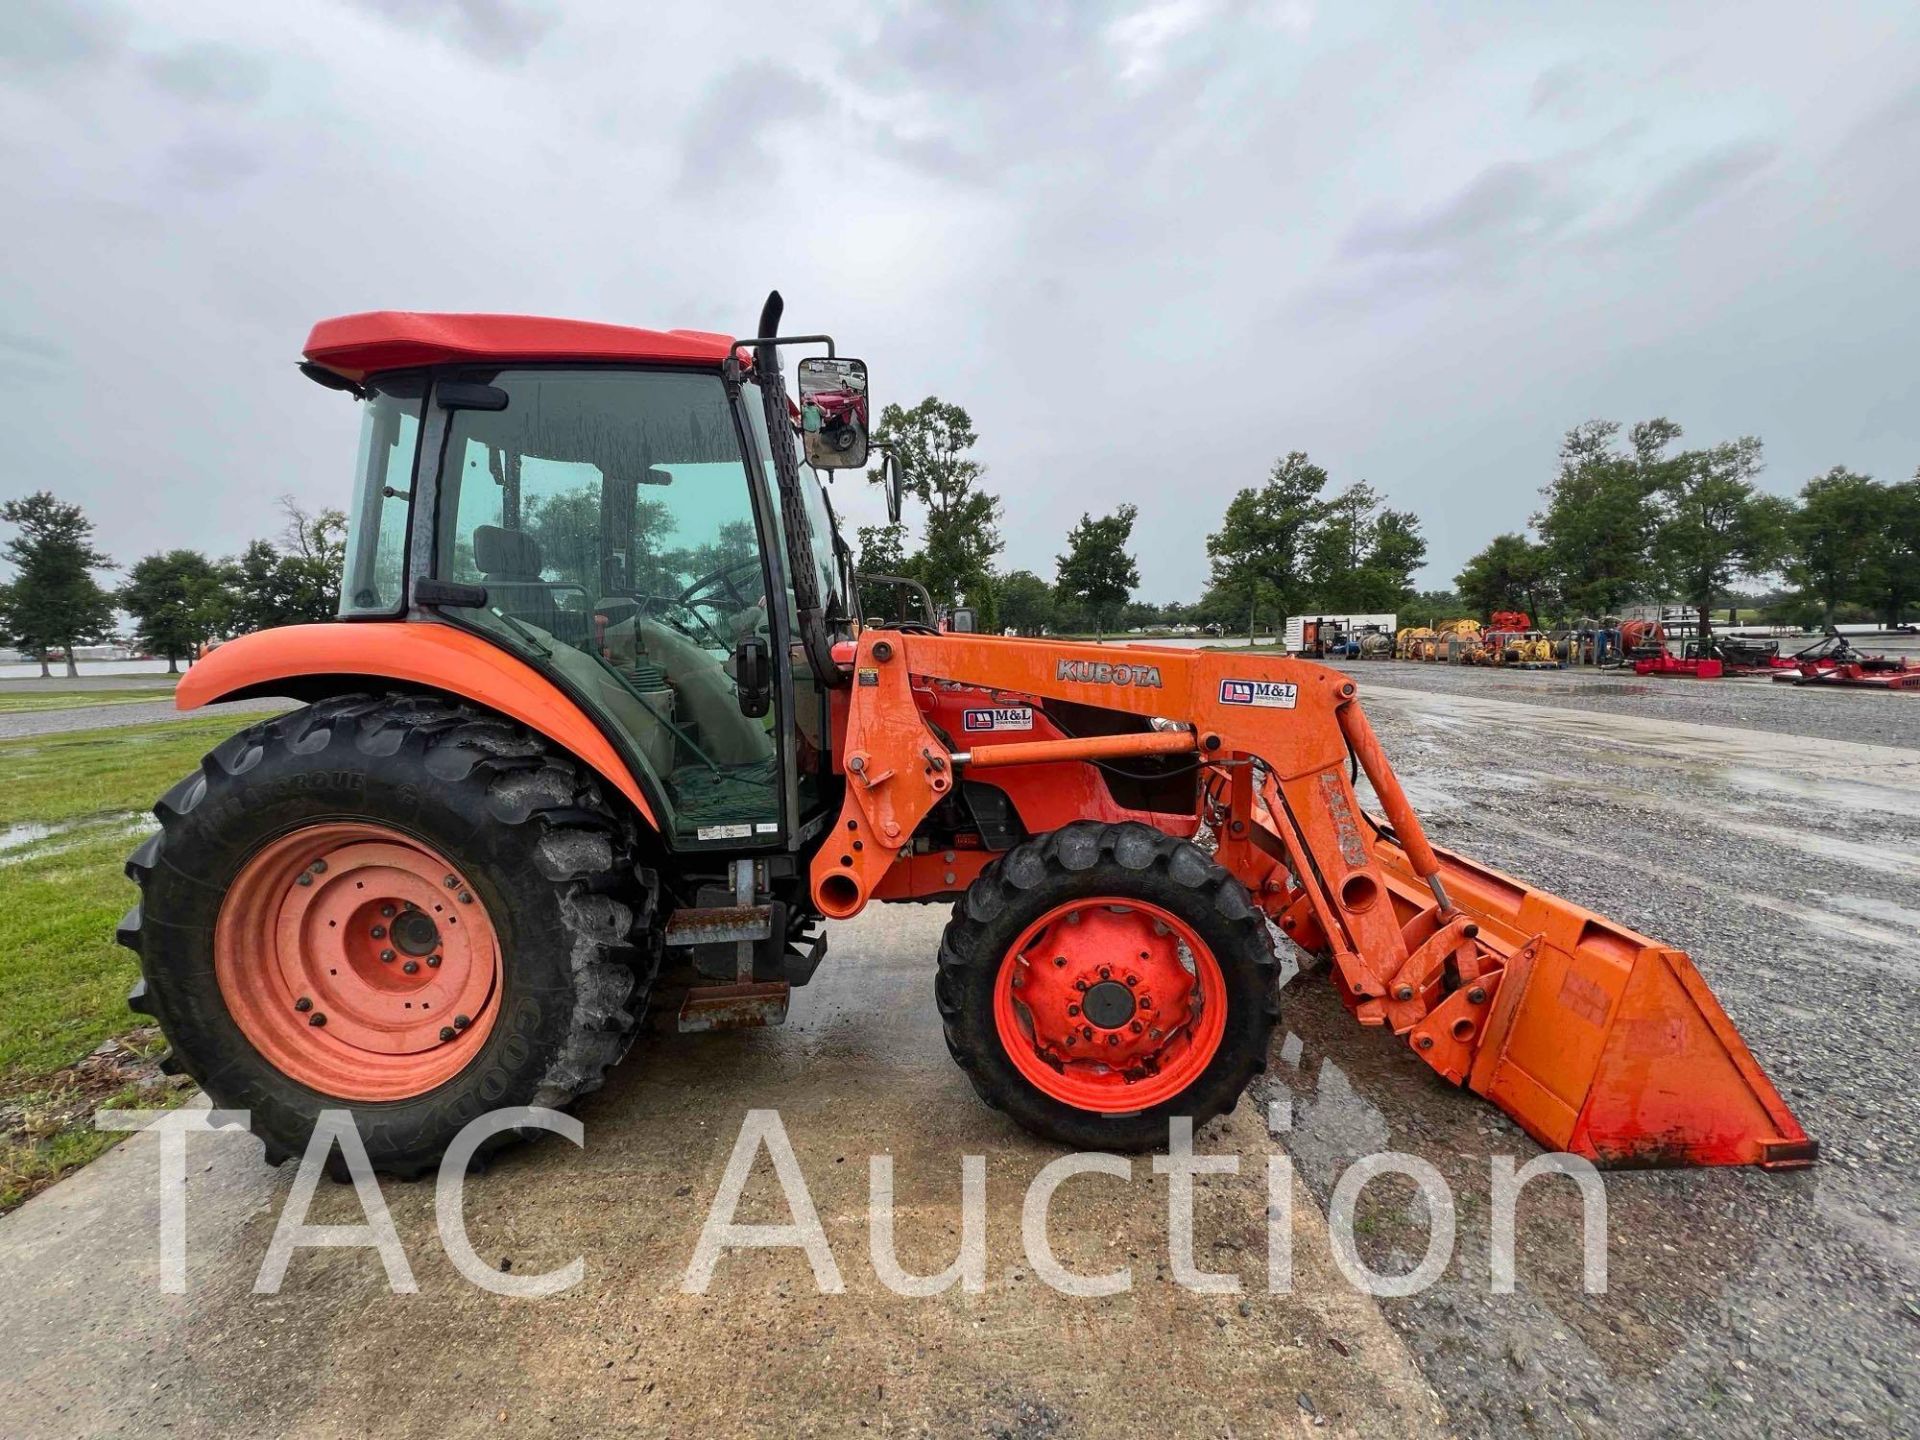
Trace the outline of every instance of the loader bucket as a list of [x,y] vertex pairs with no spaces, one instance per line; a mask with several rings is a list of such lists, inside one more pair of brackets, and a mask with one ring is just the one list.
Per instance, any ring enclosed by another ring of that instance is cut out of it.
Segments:
[[[1485,984],[1486,1000],[1476,1011],[1459,990],[1411,1030],[1408,1041],[1437,1069],[1496,1103],[1543,1145],[1616,1168],[1742,1164],[1783,1169],[1811,1164],[1818,1151],[1762,1070],[1687,955],[1490,868],[1434,846],[1445,890],[1505,963]],[[1428,889],[1398,845],[1384,838],[1374,852],[1396,892],[1423,899]]]

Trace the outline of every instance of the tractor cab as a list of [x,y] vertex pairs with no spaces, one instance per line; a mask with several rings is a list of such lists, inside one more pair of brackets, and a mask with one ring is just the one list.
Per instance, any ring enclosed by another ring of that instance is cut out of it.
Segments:
[[722,336],[499,317],[381,314],[323,322],[309,340],[307,373],[362,397],[365,409],[340,616],[347,620],[437,619],[476,632],[548,677],[593,719],[628,764],[674,849],[784,847],[828,806],[828,691],[841,682],[831,645],[852,635],[853,583],[820,472],[867,462],[866,367],[841,359],[802,360],[801,406],[789,405],[770,346],[748,349]]

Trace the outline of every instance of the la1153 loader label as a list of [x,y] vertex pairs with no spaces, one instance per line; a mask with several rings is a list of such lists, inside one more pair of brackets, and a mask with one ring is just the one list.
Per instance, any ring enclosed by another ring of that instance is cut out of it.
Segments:
[[1295,709],[1297,701],[1297,687],[1294,683],[1257,680],[1223,679],[1220,683],[1219,701],[1223,704],[1272,708]]

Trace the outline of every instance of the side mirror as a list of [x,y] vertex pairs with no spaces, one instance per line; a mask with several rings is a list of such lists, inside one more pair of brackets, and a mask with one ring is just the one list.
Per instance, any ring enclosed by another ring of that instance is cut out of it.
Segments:
[[766,716],[770,707],[772,687],[772,671],[770,651],[765,637],[755,634],[740,638],[734,656],[734,673],[740,712],[749,719]]
[[816,356],[802,359],[798,366],[799,404],[802,417],[802,432],[807,462],[819,469],[846,469],[863,467],[868,463],[869,433],[869,410],[866,368],[863,361]]
[[883,457],[883,485],[889,524],[897,524],[901,521],[904,482],[902,469],[895,455],[889,450]]

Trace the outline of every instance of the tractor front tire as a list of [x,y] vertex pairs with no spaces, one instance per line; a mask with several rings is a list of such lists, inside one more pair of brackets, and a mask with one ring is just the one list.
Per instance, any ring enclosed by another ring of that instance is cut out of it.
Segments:
[[949,1050],[983,1100],[1038,1136],[1082,1150],[1140,1151],[1167,1145],[1169,1119],[1187,1115],[1196,1127],[1232,1109],[1255,1074],[1263,1071],[1277,1016],[1277,961],[1263,918],[1238,880],[1193,844],[1138,823],[1079,822],[1023,842],[987,867],[957,902],[941,942],[936,990]]
[[143,977],[129,1001],[160,1023],[176,1063],[222,1108],[244,1110],[274,1164],[304,1150],[323,1110],[349,1109],[376,1171],[409,1179],[429,1170],[470,1120],[509,1106],[559,1107],[597,1086],[628,1046],[654,974],[652,877],[634,869],[634,827],[606,803],[591,772],[532,733],[492,713],[435,697],[402,694],[336,696],[251,727],[218,746],[154,807],[161,827],[127,862],[142,897],[121,925],[120,940],[138,953]]

